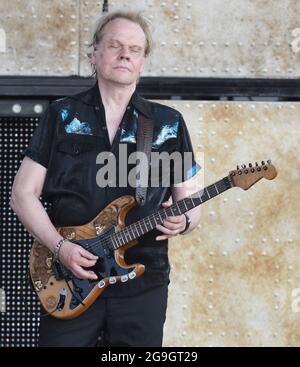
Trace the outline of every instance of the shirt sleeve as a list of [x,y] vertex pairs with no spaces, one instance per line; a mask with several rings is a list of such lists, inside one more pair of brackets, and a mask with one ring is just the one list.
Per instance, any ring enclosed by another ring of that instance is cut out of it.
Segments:
[[191,178],[201,169],[200,165],[196,162],[192,145],[189,132],[187,128],[186,124],[181,114],[180,115],[179,122],[178,139],[177,152],[181,154],[178,158],[174,160],[173,166],[172,179],[172,185],[178,184],[187,180]]
[[30,158],[40,164],[46,168],[48,167],[54,135],[56,123],[56,112],[53,105],[49,105],[41,117],[28,146],[21,154]]

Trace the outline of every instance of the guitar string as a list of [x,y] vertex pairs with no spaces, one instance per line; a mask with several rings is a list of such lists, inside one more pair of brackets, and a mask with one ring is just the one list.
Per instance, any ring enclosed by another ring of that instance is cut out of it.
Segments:
[[[84,248],[87,250],[96,250],[102,246],[108,250],[115,250],[120,247],[115,248],[112,237],[116,237],[118,234],[120,240],[122,241],[122,234],[124,234],[126,240],[127,234],[130,238],[131,235],[129,231],[132,229],[133,236],[134,234],[135,236],[134,229],[129,227],[134,225],[139,238],[140,236],[137,228],[137,224],[140,224],[141,229],[141,222],[145,222],[146,218],[151,227],[153,219],[156,224],[155,218],[160,218],[159,214],[163,214],[165,212],[171,212],[169,216],[174,216],[171,207],[163,209],[144,218],[126,227],[120,231],[113,234],[102,234],[101,239],[98,237],[93,241],[92,241]],[[200,204],[194,205],[194,207],[200,205],[209,199],[221,193],[230,188],[225,185],[223,179],[201,190],[194,194],[183,199],[176,203],[171,204],[178,207],[178,209],[186,211],[191,209],[186,209],[184,201],[189,198],[193,202],[194,199],[200,200]],[[214,186],[218,188],[214,189],[216,193],[209,192]],[[200,199],[206,195],[207,199],[203,201]],[[128,242],[137,238],[134,238],[127,241]],[[200,197],[193,197],[197,194]],[[153,226],[149,231],[155,228]],[[101,246],[94,246],[98,244]],[[125,244],[121,244],[122,247]],[[145,226],[147,229],[147,224]]]

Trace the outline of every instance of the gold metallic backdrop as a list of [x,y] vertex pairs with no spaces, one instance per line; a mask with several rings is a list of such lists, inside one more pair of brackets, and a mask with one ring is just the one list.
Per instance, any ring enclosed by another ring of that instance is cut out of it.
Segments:
[[300,288],[300,228],[299,224],[300,216],[300,159],[299,155],[300,133],[300,103],[199,102],[195,101],[162,101],[182,111],[189,128],[194,148],[201,161],[205,186],[210,184],[225,176],[239,164],[271,159],[278,172],[278,177],[271,181],[263,179],[247,191],[237,188],[233,188],[202,205],[202,222],[192,233],[171,239],[169,249],[172,267],[168,314],[165,329],[164,346],[300,346],[300,301],[292,295],[294,289]]
[[[179,1],[169,0],[163,1],[153,0],[125,1],[109,1],[109,11],[122,9],[140,11],[151,21],[156,45],[154,53],[148,61],[144,72],[144,76],[236,77],[298,78],[300,73],[300,0],[201,0]],[[87,55],[89,42],[95,19],[101,15],[103,1],[91,0],[55,0],[51,1],[33,0],[0,0],[0,75],[48,75],[65,76],[72,75],[89,76],[91,71]]]

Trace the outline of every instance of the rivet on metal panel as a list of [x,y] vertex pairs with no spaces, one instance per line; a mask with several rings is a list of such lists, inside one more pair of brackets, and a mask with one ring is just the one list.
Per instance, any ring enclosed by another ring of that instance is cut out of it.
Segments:
[[212,42],[212,46],[215,46],[213,47],[217,46],[217,44],[214,40],[214,42]]
[[209,216],[215,216],[215,212],[214,211],[210,211]]
[[213,291],[209,291],[208,295],[211,296],[213,296],[214,292],[213,294]]
[[224,202],[226,203],[228,200],[228,198],[224,198],[223,201]]
[[15,113],[20,113],[22,109],[22,106],[19,104],[14,104],[12,107],[12,111]]
[[189,72],[191,71],[191,67],[186,67],[186,71]]
[[211,310],[215,307],[211,304],[209,304],[208,309]]
[[187,21],[191,20],[191,16],[189,14],[186,18],[186,20],[189,20]]
[[227,41],[225,44],[225,47],[229,47],[230,45]]
[[214,281],[213,277],[212,279],[211,277],[209,280],[209,283],[213,283]]
[[248,228],[249,228],[251,231],[254,227],[251,223]]
[[201,48],[204,44],[205,43],[201,41],[199,44],[199,45]]
[[212,252],[211,250],[209,253],[209,256],[213,256],[214,254],[213,250]]
[[242,41],[241,43],[240,41],[238,44],[239,47],[242,47],[243,45]]
[[210,317],[208,320],[208,323],[212,323],[213,321]]
[[226,143],[224,146],[224,149],[228,149],[229,147],[228,143],[227,145]]
[[214,268],[214,267],[211,263],[209,266],[210,271],[211,270],[215,269]]
[[249,251],[248,254],[248,256],[253,256],[253,252],[251,251]]
[[227,251],[223,251],[222,254],[222,256],[227,256],[228,255]]
[[215,158],[211,158],[211,162],[214,163],[215,162]]
[[177,66],[176,68],[175,66],[173,69],[174,72],[177,72],[178,70]]
[[239,243],[240,242],[240,238],[236,238],[235,241],[235,243]]

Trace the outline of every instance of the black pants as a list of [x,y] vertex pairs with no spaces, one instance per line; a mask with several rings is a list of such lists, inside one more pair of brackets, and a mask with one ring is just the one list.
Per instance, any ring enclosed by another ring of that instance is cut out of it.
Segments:
[[104,341],[103,346],[138,347],[160,347],[162,344],[163,332],[163,328],[166,316],[167,301],[168,295],[168,284],[150,289],[140,294],[128,297],[110,298],[98,298],[92,306],[77,318],[70,320],[62,320],[56,319],[51,316],[41,317],[39,347],[92,347],[96,345],[100,335]]

